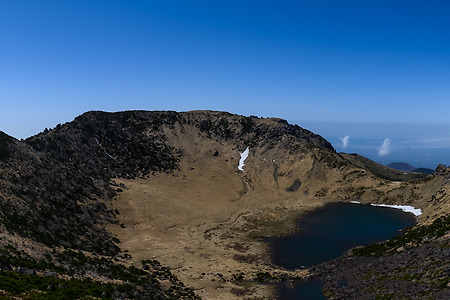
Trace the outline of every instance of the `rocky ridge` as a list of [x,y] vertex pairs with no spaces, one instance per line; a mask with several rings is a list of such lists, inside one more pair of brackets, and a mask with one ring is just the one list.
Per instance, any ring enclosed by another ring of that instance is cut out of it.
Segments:
[[[331,201],[357,201],[415,205],[425,212],[418,222],[425,225],[448,213],[446,168],[442,167],[432,177],[387,173],[374,163],[358,157],[336,153],[330,143],[314,133],[282,120],[240,116],[223,112],[197,111],[181,113],[163,112],[128,111],[118,113],[88,112],[67,123],[22,141],[0,133],[1,281],[5,283],[0,288],[5,297],[37,293],[53,295],[64,290],[66,296],[74,292],[73,286],[86,287],[87,292],[73,297],[127,298],[193,298],[197,297],[254,298],[267,296],[271,289],[257,284],[276,274],[283,274],[283,279],[305,276],[305,272],[288,272],[269,264],[261,237],[285,233],[295,227],[295,219],[303,212]],[[248,146],[250,150],[243,172],[237,169],[239,156]],[[31,278],[37,282],[28,290],[19,288],[16,283]],[[43,286],[36,283],[45,278]],[[405,261],[410,253],[403,252]],[[222,289],[215,295],[218,285]],[[191,258],[195,265],[188,265]],[[139,243],[132,237],[140,237]],[[49,286],[68,287],[58,289]]]

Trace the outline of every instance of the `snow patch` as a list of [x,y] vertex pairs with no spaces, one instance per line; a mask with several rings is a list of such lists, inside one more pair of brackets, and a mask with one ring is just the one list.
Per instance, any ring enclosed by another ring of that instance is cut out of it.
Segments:
[[[374,206],[385,207],[399,209],[404,210],[402,211],[412,213],[416,216],[418,216],[422,214],[422,213],[421,209],[417,209],[412,206],[394,205],[379,204],[375,204],[369,203],[369,205]],[[361,204],[361,202],[355,201],[350,201],[350,203],[359,204]]]
[[240,159],[239,163],[238,168],[240,171],[244,171],[243,167],[246,165],[244,163],[247,158],[249,154],[249,147],[247,147],[244,152],[240,153]]
[[422,213],[421,209],[417,209],[412,206],[394,205],[376,204],[369,204],[373,206],[386,207],[398,209],[404,210],[402,211],[407,212],[413,213],[416,216],[418,216],[422,214]]

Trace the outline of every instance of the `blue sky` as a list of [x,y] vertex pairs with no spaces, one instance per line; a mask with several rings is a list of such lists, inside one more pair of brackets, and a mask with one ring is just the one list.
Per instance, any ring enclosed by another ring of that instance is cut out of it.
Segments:
[[[338,151],[357,152],[383,163],[396,159],[408,160],[434,168],[437,161],[450,164],[450,20],[450,3],[446,1],[282,1],[246,0],[234,1],[192,1],[42,0],[38,1],[2,0],[0,7],[0,130],[19,138],[27,137],[59,123],[63,123],[88,110],[116,111],[133,109],[182,111],[197,109],[223,110],[238,114],[280,117],[316,132],[330,140]],[[378,150],[386,138],[390,140],[389,151],[380,154]],[[348,145],[344,149],[341,139],[348,135]]]

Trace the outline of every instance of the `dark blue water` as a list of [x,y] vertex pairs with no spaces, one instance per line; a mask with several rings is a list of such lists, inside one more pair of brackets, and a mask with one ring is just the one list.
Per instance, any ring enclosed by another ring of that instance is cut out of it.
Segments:
[[[277,265],[290,269],[312,266],[338,257],[350,249],[358,246],[386,240],[400,233],[404,228],[415,224],[415,218],[413,214],[404,212],[398,209],[348,203],[330,203],[323,207],[305,214],[298,223],[299,232],[287,237],[277,237],[269,239],[270,243],[272,260]],[[277,288],[281,299],[324,299],[321,295],[321,284],[316,281],[312,283],[308,281],[291,288],[281,285]],[[308,296],[300,294],[305,292]],[[316,295],[320,290],[320,296]]]
[[305,214],[298,223],[299,231],[287,237],[276,237],[270,239],[272,261],[278,265],[290,269],[295,269],[304,266],[311,266],[338,257],[351,248],[385,240],[391,238],[404,228],[415,224],[415,218],[413,214],[396,209],[349,203],[330,203],[323,207]]

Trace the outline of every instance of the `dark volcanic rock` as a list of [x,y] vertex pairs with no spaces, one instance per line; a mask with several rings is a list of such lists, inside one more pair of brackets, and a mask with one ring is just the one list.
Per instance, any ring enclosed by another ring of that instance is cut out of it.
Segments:
[[301,186],[301,180],[297,178],[293,182],[290,186],[286,188],[286,191],[290,192],[294,192],[298,190]]
[[[203,141],[226,142],[236,149],[248,147],[260,147],[264,149],[282,149],[291,154],[310,153],[314,160],[313,172],[321,179],[321,172],[330,168],[337,170],[349,161],[336,154],[329,142],[314,133],[280,119],[264,119],[252,116],[248,117],[230,114],[225,112],[197,111],[181,113],[171,112],[126,111],[117,113],[87,112],[74,120],[20,142],[0,131],[0,230],[45,244],[59,252],[39,262],[11,246],[0,250],[1,272],[17,271],[22,275],[43,274],[53,278],[54,274],[81,277],[87,274],[131,283],[119,287],[107,297],[146,299],[180,298],[195,299],[193,292],[182,285],[168,270],[154,261],[145,263],[143,268],[128,268],[116,263],[120,249],[117,242],[106,229],[106,225],[117,223],[115,212],[108,208],[120,186],[114,186],[112,178],[131,178],[147,176],[157,172],[171,172],[177,169],[183,152],[175,142],[170,143],[168,137],[182,139],[184,130],[191,129]],[[448,239],[385,257],[356,257],[348,255],[336,260],[314,267],[315,276],[324,280],[326,290],[332,299],[372,299],[380,295],[389,295],[394,298],[428,296],[438,299],[448,298],[449,256]],[[293,178],[281,182],[288,192],[297,192],[307,181]],[[160,281],[172,282],[172,287],[166,290],[160,285]],[[278,186],[278,166],[274,164],[273,176]],[[219,159],[225,154],[212,150],[209,154]],[[443,166],[438,168],[437,173],[449,174],[448,169]]]
[[0,161],[2,160],[6,160],[10,155],[10,144],[13,143],[13,144],[16,143],[16,140],[12,137],[8,135],[1,131],[0,132]]
[[[165,132],[188,126],[198,128],[200,134],[207,138],[217,140],[232,140],[236,147],[282,144],[293,151],[315,147],[322,148],[334,154],[331,144],[321,137],[296,125],[291,125],[281,119],[264,119],[234,115],[224,112],[198,111],[182,113],[167,111],[152,112],[146,111],[129,111],[114,113],[92,111],[79,116],[73,121],[42,132],[21,142],[0,132],[0,213],[2,224],[7,230],[43,243],[51,247],[60,246],[89,251],[96,253],[113,255],[119,251],[110,234],[105,228],[107,224],[116,222],[113,211],[109,210],[105,204],[113,198],[117,189],[109,183],[112,178],[131,178],[148,175],[154,172],[170,172],[178,167],[178,158],[181,153],[168,144]],[[294,183],[292,190],[298,189],[298,183]]]
[[430,297],[434,299],[450,299],[449,279],[450,271],[449,258],[450,240],[448,237],[438,242],[426,244],[388,256],[376,257],[363,257],[353,256],[349,253],[337,259],[313,267],[314,276],[323,280],[325,294],[331,299],[375,299],[380,296],[389,299],[422,299]]
[[[15,242],[0,240],[0,276],[6,279],[31,281],[28,290],[52,293],[65,290],[73,297],[94,297],[121,299],[196,299],[194,292],[185,286],[166,268],[155,261],[147,261],[142,268],[126,267],[117,260],[131,257],[119,254],[118,240],[106,229],[108,224],[114,224],[118,222],[115,216],[118,212],[108,208],[121,187],[115,185],[111,179],[149,176],[157,172],[171,172],[178,168],[179,159],[183,154],[182,149],[177,149],[177,141],[169,143],[166,134],[183,140],[183,131],[188,129],[207,143],[209,139],[215,142],[232,144],[236,149],[247,147],[286,147],[290,152],[308,151],[315,148],[331,154],[336,153],[330,143],[309,131],[280,119],[264,119],[234,115],[224,112],[198,111],[182,113],[166,111],[153,112],[143,111],[129,111],[114,113],[92,111],[77,117],[72,121],[21,141],[0,132],[0,231],[9,233]],[[26,241],[33,245],[29,252],[22,251],[21,241]],[[289,190],[295,191],[301,186],[301,181],[294,181]],[[20,296],[20,291],[8,287],[7,291]],[[102,284],[105,278],[120,284]],[[87,275],[97,279],[81,281]],[[221,157],[218,150],[210,154],[216,157]],[[59,293],[58,298],[68,298]],[[41,281],[37,275],[45,277]]]

